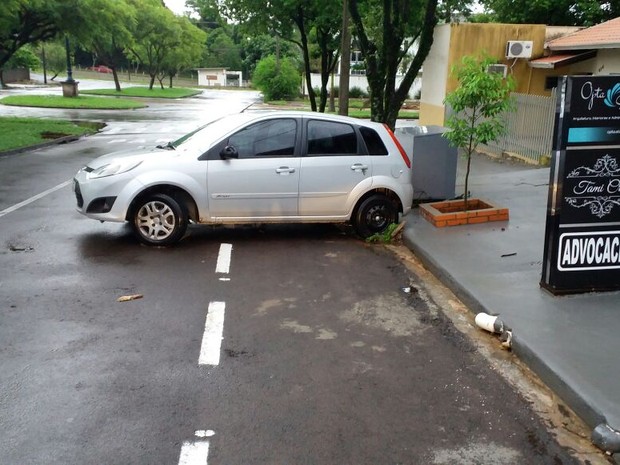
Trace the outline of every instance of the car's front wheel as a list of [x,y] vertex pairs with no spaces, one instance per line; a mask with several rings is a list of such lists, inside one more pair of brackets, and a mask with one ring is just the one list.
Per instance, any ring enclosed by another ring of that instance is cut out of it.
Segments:
[[354,217],[354,226],[357,232],[361,237],[366,238],[378,233],[381,233],[387,229],[389,225],[398,221],[398,211],[396,207],[390,199],[383,195],[376,194],[364,199],[357,208]]
[[150,245],[157,245],[164,246],[172,244],[180,240],[183,236],[187,228],[188,220],[188,216],[183,207],[173,198],[164,194],[153,194],[142,199],[136,204],[130,219],[133,231],[139,240],[144,243]]

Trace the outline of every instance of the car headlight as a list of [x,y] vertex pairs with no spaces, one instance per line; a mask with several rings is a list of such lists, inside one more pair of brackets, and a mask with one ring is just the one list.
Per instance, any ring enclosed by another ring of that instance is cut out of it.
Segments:
[[140,165],[143,161],[127,160],[115,160],[112,162],[104,165],[94,170],[88,174],[89,179],[93,179],[116,175],[127,172],[135,168]]

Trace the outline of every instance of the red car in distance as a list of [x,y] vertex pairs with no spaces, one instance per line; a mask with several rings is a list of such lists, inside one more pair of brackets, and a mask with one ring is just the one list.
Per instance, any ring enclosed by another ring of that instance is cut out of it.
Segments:
[[111,73],[113,72],[112,69],[104,65],[100,65],[96,66],[90,67],[88,69],[92,71],[94,71],[102,73]]

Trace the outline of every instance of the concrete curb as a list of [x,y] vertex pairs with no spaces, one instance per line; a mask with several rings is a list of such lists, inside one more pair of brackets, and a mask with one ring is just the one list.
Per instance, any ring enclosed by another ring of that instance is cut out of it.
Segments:
[[[536,354],[526,345],[522,344],[517,335],[513,334],[512,349],[517,356],[534,372],[542,379],[544,383],[569,405],[572,410],[593,428],[591,439],[592,443],[607,453],[614,454],[620,453],[620,433],[607,425],[605,417],[588,403],[579,392],[573,389],[559,376]],[[403,234],[403,242],[437,278],[453,292],[470,310],[474,316],[479,313],[496,314],[493,309],[486,308],[475,296],[463,286],[430,255],[422,248],[417,246],[414,241],[409,238],[407,234]]]
[[0,157],[9,156],[18,154],[39,149],[44,148],[55,145],[72,142],[78,140],[85,135],[71,135],[51,140],[47,142],[19,148],[6,151],[0,151]]

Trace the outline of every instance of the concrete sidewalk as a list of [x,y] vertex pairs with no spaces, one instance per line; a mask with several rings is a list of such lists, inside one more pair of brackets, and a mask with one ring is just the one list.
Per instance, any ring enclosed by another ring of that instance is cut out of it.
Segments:
[[[513,351],[524,361],[594,430],[595,444],[609,452],[620,452],[620,390],[620,292],[555,297],[538,286],[541,276],[549,177],[549,169],[532,167],[516,162],[502,162],[478,155],[473,158],[469,189],[472,196],[492,201],[510,209],[510,221],[443,228],[436,228],[421,217],[415,208],[405,219],[404,241],[415,254],[476,313],[481,312],[497,315],[513,330]],[[462,193],[464,159],[460,156],[457,178],[457,195]]]

